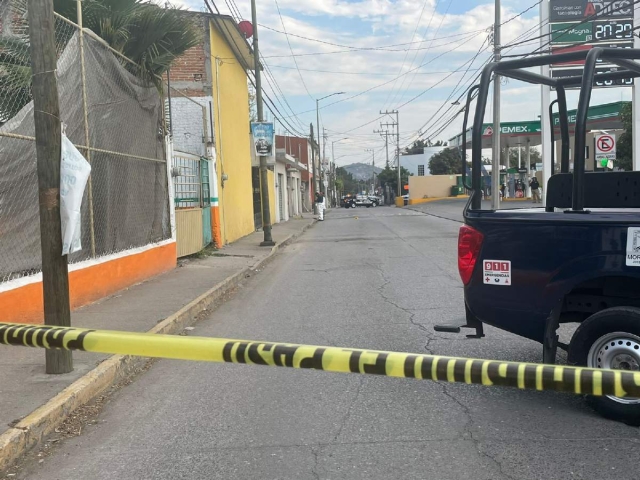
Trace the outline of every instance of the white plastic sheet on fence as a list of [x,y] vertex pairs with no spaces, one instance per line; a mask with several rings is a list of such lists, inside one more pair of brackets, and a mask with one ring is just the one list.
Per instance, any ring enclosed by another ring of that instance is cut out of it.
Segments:
[[61,255],[67,255],[81,250],[81,209],[84,192],[92,167],[67,137],[63,133],[62,138],[61,151],[60,192],[60,210],[63,246]]

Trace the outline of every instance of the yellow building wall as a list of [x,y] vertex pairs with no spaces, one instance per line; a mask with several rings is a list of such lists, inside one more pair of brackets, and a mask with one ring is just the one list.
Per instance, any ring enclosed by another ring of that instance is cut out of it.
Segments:
[[431,176],[409,176],[409,199],[412,200],[430,198],[434,198],[449,197],[451,194],[451,187],[456,185],[456,175],[435,175]]
[[[214,119],[218,168],[219,196],[222,243],[230,243],[254,231],[251,165],[251,148],[247,78],[244,70],[235,58],[233,52],[211,22],[210,29],[210,39],[213,96],[214,102]],[[228,179],[223,182],[222,175],[227,175]]]

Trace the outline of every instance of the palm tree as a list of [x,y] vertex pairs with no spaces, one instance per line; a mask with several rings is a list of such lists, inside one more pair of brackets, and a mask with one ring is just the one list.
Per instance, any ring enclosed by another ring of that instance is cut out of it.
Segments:
[[[152,83],[162,90],[162,76],[170,67],[173,61],[189,49],[199,44],[202,38],[201,29],[192,16],[179,9],[171,8],[162,8],[145,0],[83,0],[83,26],[98,35],[115,50],[134,62],[135,66],[127,62],[122,63],[131,73]],[[30,67],[28,31],[26,27],[26,0],[13,0],[14,11],[18,18],[18,28],[14,29],[13,36],[0,36],[0,124],[12,117],[30,100]],[[54,10],[60,15],[77,23],[76,0],[54,0]],[[63,47],[74,32],[67,29],[67,39],[61,28],[56,31],[57,44]]]

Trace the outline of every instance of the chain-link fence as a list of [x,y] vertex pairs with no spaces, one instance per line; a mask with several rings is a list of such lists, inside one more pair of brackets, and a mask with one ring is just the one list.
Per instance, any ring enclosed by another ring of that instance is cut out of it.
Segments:
[[[145,80],[137,66],[120,55],[87,30],[81,33],[77,25],[56,14],[55,27],[58,58],[57,74],[61,116],[65,133],[92,165],[92,173],[84,194],[82,209],[82,250],[71,255],[70,262],[76,262],[158,242],[171,236],[165,158],[163,102],[157,87]],[[0,15],[0,282],[39,272],[41,267],[38,197],[29,46],[27,14],[24,0],[2,1]]]

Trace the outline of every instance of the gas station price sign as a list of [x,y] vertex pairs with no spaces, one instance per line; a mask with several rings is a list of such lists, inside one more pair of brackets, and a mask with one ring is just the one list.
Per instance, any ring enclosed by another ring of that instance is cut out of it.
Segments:
[[633,20],[629,19],[630,20],[604,20],[592,22],[592,38],[594,42],[613,39],[618,40],[626,40],[630,41],[633,40]]

